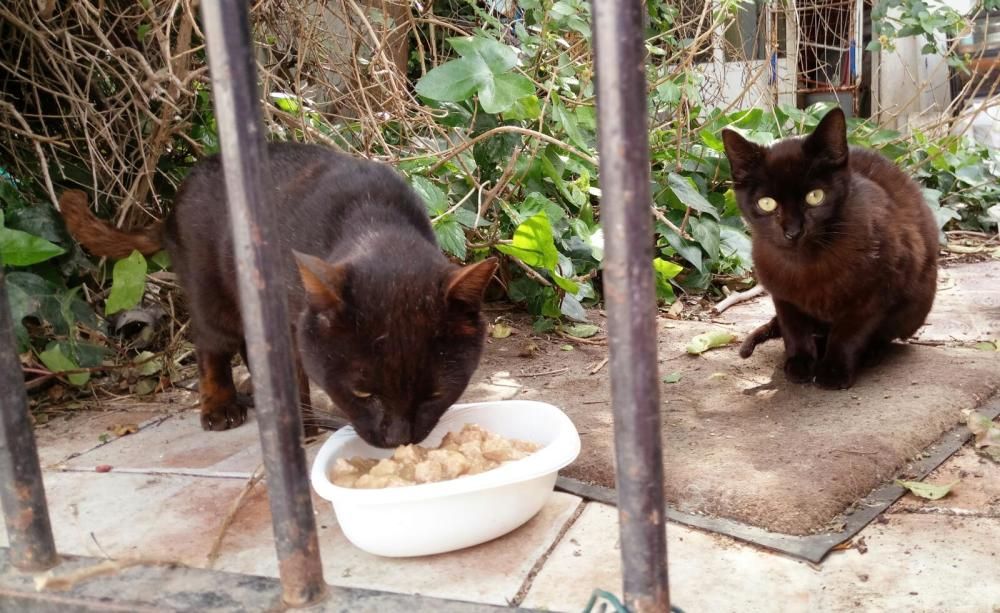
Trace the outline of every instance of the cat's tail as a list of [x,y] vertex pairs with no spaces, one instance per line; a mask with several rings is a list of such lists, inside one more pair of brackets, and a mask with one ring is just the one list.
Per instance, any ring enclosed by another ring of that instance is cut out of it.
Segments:
[[134,250],[148,256],[157,253],[162,247],[162,223],[156,223],[145,228],[130,232],[123,231],[98,218],[90,211],[86,194],[78,190],[67,190],[60,195],[59,203],[60,211],[69,232],[79,243],[95,256],[119,259],[129,256]]
[[771,320],[755,329],[742,343],[738,354],[744,359],[750,357],[758,345],[772,339],[781,337],[781,332],[779,323],[776,316],[771,319]]

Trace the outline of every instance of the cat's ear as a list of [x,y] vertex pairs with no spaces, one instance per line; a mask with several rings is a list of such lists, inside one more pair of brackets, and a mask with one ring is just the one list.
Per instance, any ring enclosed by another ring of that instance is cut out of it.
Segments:
[[721,132],[726,154],[730,162],[733,180],[738,183],[745,181],[752,175],[753,169],[761,163],[764,157],[764,148],[747,140],[734,130],[725,129]]
[[293,250],[307,300],[310,305],[319,310],[339,310],[344,304],[343,295],[347,278],[347,266],[343,264],[331,264],[319,258]]
[[459,268],[450,273],[445,283],[445,298],[451,304],[460,304],[477,310],[481,305],[485,291],[497,268],[498,262],[494,256],[480,262]]
[[815,158],[819,158],[831,166],[842,166],[847,163],[849,150],[847,138],[847,131],[846,118],[841,108],[835,107],[824,116],[815,129],[806,139],[804,145],[805,150]]

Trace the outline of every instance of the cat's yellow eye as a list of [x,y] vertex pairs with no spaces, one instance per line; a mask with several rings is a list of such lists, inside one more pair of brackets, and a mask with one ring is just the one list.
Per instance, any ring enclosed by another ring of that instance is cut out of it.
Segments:
[[352,390],[352,394],[356,397],[362,399],[371,397],[372,394],[370,392],[366,392],[357,390]]
[[806,203],[812,206],[816,206],[820,204],[824,201],[825,195],[823,189],[816,189],[809,192],[806,196]]
[[765,197],[758,200],[757,204],[760,209],[765,212],[773,212],[777,207],[777,203],[775,199],[769,197]]

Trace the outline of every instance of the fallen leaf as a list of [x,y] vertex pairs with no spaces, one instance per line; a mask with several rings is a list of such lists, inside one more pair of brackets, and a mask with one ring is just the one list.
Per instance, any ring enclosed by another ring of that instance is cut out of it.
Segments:
[[105,444],[103,443],[107,443],[110,439],[110,434],[106,432],[101,434],[98,438],[100,443]]
[[112,425],[109,429],[112,433],[119,437],[135,433],[139,431],[138,425],[129,423],[130,424],[118,424]]
[[532,341],[529,340],[522,345],[520,350],[518,354],[519,357],[529,358],[533,358],[539,349],[538,345]]
[[566,344],[560,347],[561,350],[566,351],[573,351],[574,347],[572,345]]
[[676,300],[667,311],[668,316],[676,318],[682,313],[684,305],[680,300]]
[[905,488],[915,495],[928,500],[937,500],[942,498],[947,495],[950,491],[959,481],[953,482],[947,485],[938,485],[916,481],[905,481],[896,479],[894,483]]
[[985,351],[998,351],[997,345],[992,342],[979,342],[974,345],[974,349]]
[[976,436],[975,446],[980,447],[994,445],[1000,446],[1000,426],[985,415],[977,411],[971,411],[967,419],[967,427]]
[[139,363],[138,370],[139,375],[144,376],[151,376],[161,371],[163,367],[163,362],[162,358],[157,358],[153,352],[148,351],[144,351],[137,356],[135,362]]
[[687,346],[686,349],[689,354],[696,355],[703,353],[710,349],[724,346],[730,343],[735,339],[735,335],[729,332],[720,330],[716,330],[695,336]]
[[577,338],[589,338],[597,334],[601,329],[597,326],[592,324],[575,324],[563,328],[564,333]]
[[142,378],[134,385],[134,393],[141,396],[153,393],[158,385],[159,380],[155,378]]
[[111,471],[113,467],[110,465],[103,464],[105,465],[99,465],[95,467],[95,472],[102,473],[106,473]]
[[663,382],[669,384],[673,384],[678,382],[681,380],[682,376],[680,372],[673,372],[663,377]]
[[493,325],[491,332],[491,336],[494,338],[501,339],[509,337],[513,331],[511,327],[502,323],[498,323]]

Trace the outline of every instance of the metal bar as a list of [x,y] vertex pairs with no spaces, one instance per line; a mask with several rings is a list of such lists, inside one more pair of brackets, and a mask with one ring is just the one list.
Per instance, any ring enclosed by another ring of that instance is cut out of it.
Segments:
[[663,469],[657,362],[656,306],[652,265],[654,240],[650,209],[651,202],[642,0],[593,0],[600,176],[602,195],[602,223],[605,232],[604,287],[608,318],[611,379],[625,605],[632,613],[659,613],[669,610],[663,482]]
[[264,464],[284,601],[291,606],[302,606],[320,599],[325,591],[303,442],[303,433],[285,289],[277,244],[273,211],[266,204],[263,188],[271,183],[262,129],[255,64],[251,50],[247,4],[244,0],[217,0],[201,3],[210,66],[239,286],[241,315],[254,386],[255,405],[264,459]]
[[50,521],[35,438],[30,420],[21,366],[17,355],[3,267],[0,261],[0,495],[11,552],[10,558],[13,565],[22,570],[42,570],[54,566],[58,561]]

